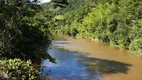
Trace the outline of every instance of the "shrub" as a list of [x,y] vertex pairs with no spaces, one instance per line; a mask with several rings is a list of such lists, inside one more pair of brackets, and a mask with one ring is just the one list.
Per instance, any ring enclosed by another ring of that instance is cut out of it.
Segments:
[[36,78],[38,75],[39,77],[39,71],[35,69],[31,66],[31,61],[30,60],[26,61],[23,61],[19,59],[11,59],[7,60],[0,60],[0,72],[6,73],[10,79],[15,80],[32,80]]
[[132,42],[129,47],[130,51],[130,52],[140,54],[142,54],[142,39],[140,38],[141,39],[136,39],[133,41]]

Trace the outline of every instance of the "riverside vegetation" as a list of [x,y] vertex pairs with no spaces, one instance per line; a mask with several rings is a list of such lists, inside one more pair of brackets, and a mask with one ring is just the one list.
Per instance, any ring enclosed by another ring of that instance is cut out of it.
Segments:
[[61,33],[67,35],[75,36],[78,37],[89,38],[108,43],[109,44],[112,46],[116,46],[124,49],[128,49],[131,53],[140,54],[142,54],[142,1],[140,0],[68,0],[68,6],[64,5],[60,6],[54,6],[54,8],[50,7],[53,6],[53,2],[43,4],[43,8],[51,12],[54,12],[52,17],[53,17],[51,22],[49,23],[53,23],[50,28],[55,33]]
[[[55,62],[55,59],[50,56],[50,55],[46,53],[46,49],[47,49],[51,41],[50,36],[51,34],[48,28],[48,26],[45,22],[45,20],[43,16],[39,14],[42,12],[43,8],[39,5],[38,4],[37,0],[32,1],[28,0],[0,0],[0,79],[4,79],[7,78],[17,80],[32,80],[36,78],[39,73],[34,69],[33,68],[31,65],[34,62],[40,61],[42,59],[47,59],[47,57],[50,61]],[[9,77],[5,77],[6,74]],[[26,61],[29,60],[31,61]],[[23,77],[18,77],[21,76]]]

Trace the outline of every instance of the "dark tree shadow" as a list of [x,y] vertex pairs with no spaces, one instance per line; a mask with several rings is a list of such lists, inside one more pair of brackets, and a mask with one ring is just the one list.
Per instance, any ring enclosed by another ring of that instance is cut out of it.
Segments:
[[79,56],[76,58],[88,68],[88,71],[93,72],[95,70],[99,71],[101,74],[110,74],[119,73],[123,73],[127,74],[128,71],[130,66],[131,66],[133,65],[129,64],[117,61],[111,60],[103,59],[92,57],[88,57],[86,53],[86,55],[76,54]]

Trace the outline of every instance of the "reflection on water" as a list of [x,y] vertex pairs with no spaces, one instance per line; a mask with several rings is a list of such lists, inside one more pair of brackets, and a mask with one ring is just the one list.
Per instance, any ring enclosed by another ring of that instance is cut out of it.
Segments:
[[[83,53],[83,54],[78,52],[66,50],[64,49],[64,45],[70,44],[68,41],[62,38],[60,39],[52,42],[52,48],[50,49],[48,49],[48,54],[49,52],[52,57],[56,58],[56,60],[57,64],[52,63],[47,60],[43,61],[42,65],[41,66],[42,76],[50,76],[51,80],[102,80],[103,74],[123,73],[125,74],[129,71],[129,67],[134,65],[132,65],[128,64],[112,60],[108,60],[99,58],[93,57],[88,56],[88,53]],[[58,45],[59,43],[60,45],[60,46]]]
[[[88,71],[86,66],[82,63],[81,63],[79,59],[80,55],[80,54],[76,52],[72,52],[67,50],[65,50],[61,47],[57,47],[55,46],[57,42],[58,45],[58,41],[56,42],[54,43],[53,41],[53,45],[51,50],[50,48],[48,51],[51,55],[52,56],[55,58],[56,58],[56,60],[57,64],[52,63],[47,60],[44,61],[42,65],[43,72],[42,73],[43,76],[49,75],[50,76],[52,80],[100,80],[100,76],[99,72],[97,72],[94,68],[93,74],[90,74],[89,71]],[[61,42],[61,43],[65,44],[62,42]]]

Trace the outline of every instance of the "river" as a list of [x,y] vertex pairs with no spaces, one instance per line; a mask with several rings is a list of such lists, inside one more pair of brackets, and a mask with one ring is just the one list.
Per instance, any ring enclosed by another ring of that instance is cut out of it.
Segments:
[[47,60],[43,61],[41,65],[42,75],[43,76],[50,76],[50,79],[53,80],[142,80],[142,59],[140,56],[131,54],[126,50],[123,50],[116,47],[111,47],[108,45],[104,43],[98,42],[93,42],[87,39],[76,39],[72,37],[64,36],[59,36],[57,39],[52,41],[51,48],[50,48],[47,50],[50,55],[56,59],[57,64],[52,63]]

